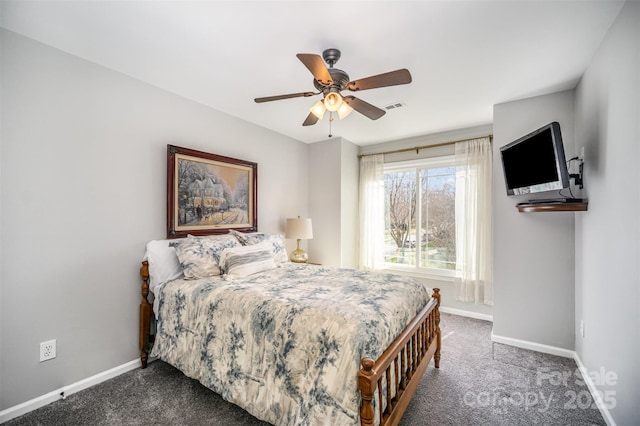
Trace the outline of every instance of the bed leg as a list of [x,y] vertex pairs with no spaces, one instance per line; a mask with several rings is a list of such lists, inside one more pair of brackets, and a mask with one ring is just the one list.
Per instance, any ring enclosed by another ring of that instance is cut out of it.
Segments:
[[441,352],[441,332],[439,324],[440,324],[440,313],[439,309],[440,305],[441,297],[439,288],[434,288],[433,296],[437,302],[435,309],[436,336],[437,341],[436,346],[436,350],[434,354],[434,364],[435,368],[439,368],[440,364]]
[[375,413],[373,403],[374,395],[377,381],[375,377],[375,371],[372,370],[375,363],[372,359],[366,357],[361,360],[362,369],[361,367],[358,377],[358,387],[361,393],[362,403],[360,410],[360,421],[361,426],[373,426]]
[[140,274],[142,278],[141,294],[142,298],[140,305],[139,339],[139,343],[141,366],[143,369],[147,367],[150,333],[150,327],[152,307],[148,300],[149,290],[149,277],[148,262],[143,260],[140,270]]

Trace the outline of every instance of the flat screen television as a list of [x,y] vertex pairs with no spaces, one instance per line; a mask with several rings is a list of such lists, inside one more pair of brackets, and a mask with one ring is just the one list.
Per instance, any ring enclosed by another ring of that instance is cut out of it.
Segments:
[[566,162],[559,122],[552,122],[500,148],[507,193],[507,195],[521,195],[569,188],[569,175]]

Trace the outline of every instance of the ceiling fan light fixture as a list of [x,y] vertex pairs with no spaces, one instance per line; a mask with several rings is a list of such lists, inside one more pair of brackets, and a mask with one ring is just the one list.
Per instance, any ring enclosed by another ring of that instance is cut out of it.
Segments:
[[349,115],[353,110],[353,108],[345,102],[342,102],[340,106],[337,111],[339,119],[341,120]]
[[354,110],[372,120],[376,120],[385,115],[386,111],[375,106],[357,97],[350,95],[342,97],[341,91],[347,90],[354,92],[385,87],[408,84],[413,81],[410,72],[404,68],[355,80],[352,80],[346,72],[334,67],[341,55],[339,49],[332,48],[324,50],[322,57],[316,54],[298,53],[296,56],[314,77],[313,82],[316,92],[301,92],[272,96],[254,98],[255,103],[261,103],[293,98],[314,96],[322,94],[323,99],[312,106],[302,125],[307,126],[312,126],[322,119],[326,110],[330,112],[330,126],[334,111],[341,120],[345,118]]
[[322,99],[318,101],[310,108],[310,112],[314,115],[320,120],[322,119],[326,109]]
[[333,91],[326,94],[324,98],[324,102],[325,108],[329,111],[334,112],[338,110],[340,106],[343,102],[343,100],[339,93]]

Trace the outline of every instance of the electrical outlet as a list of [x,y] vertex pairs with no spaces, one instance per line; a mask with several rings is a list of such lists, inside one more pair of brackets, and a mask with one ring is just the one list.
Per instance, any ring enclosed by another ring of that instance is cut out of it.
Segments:
[[582,319],[580,322],[580,333],[582,338],[584,338],[585,335],[584,330],[584,322]]
[[40,343],[40,362],[52,359],[56,357],[56,340],[52,340]]

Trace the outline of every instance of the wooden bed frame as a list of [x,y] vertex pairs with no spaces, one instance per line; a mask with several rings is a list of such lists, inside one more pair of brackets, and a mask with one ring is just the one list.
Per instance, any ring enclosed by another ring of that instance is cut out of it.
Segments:
[[[382,401],[385,394],[386,404],[377,403],[381,426],[398,425],[431,359],[434,359],[435,368],[439,368],[441,345],[440,316],[439,309],[441,296],[438,288],[434,288],[432,298],[427,304],[405,328],[377,360],[363,357],[357,381],[362,400],[360,411],[361,426],[373,426],[375,419],[374,401],[377,393],[378,401]],[[143,261],[140,271],[142,279],[141,291],[139,343],[142,368],[146,368],[150,349],[153,343],[150,326],[153,313],[152,306],[148,299],[149,291],[149,266],[147,261]]]

